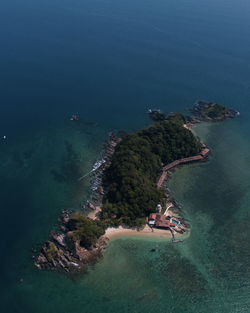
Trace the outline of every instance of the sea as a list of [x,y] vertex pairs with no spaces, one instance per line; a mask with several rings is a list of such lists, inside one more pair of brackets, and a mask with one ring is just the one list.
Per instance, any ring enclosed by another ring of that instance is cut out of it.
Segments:
[[[46,0],[0,0],[0,7],[0,251],[0,312],[5,313],[171,313],[250,313],[249,281],[250,265],[250,67],[250,2],[246,0]],[[79,210],[91,196],[92,175],[78,181],[101,157],[104,143],[111,131],[133,132],[151,124],[146,112],[149,108],[160,109],[166,113],[179,112],[186,114],[196,100],[206,100],[220,103],[240,111],[240,117],[220,123],[205,123],[194,126],[194,131],[211,149],[211,155],[206,163],[185,166],[175,171],[168,183],[172,194],[182,207],[182,213],[190,226],[189,234],[182,243],[175,244],[165,239],[134,237],[118,238],[111,240],[100,262],[75,278],[51,271],[39,271],[33,266],[34,249],[38,251],[52,229],[56,229],[58,217],[63,209]],[[71,114],[78,114],[79,122],[70,121]]]

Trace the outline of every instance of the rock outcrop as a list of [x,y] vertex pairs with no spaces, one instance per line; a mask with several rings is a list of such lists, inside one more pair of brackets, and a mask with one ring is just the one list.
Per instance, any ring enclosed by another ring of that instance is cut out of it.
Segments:
[[190,110],[192,114],[202,121],[222,121],[229,118],[234,118],[240,114],[239,112],[233,109],[228,108],[222,105],[216,103],[205,101],[197,101],[192,109]]
[[80,242],[70,240],[72,237],[72,232],[67,228],[67,224],[70,218],[71,213],[67,211],[63,211],[61,217],[59,218],[60,224],[60,229],[64,230],[61,233],[52,231],[50,235],[51,239],[46,242],[41,249],[40,253],[36,258],[34,263],[38,270],[44,269],[57,270],[67,272],[78,272],[86,268],[86,265],[93,264],[102,256],[102,251],[107,247],[108,238],[101,236],[98,240],[94,246],[92,246],[88,249],[81,247]]

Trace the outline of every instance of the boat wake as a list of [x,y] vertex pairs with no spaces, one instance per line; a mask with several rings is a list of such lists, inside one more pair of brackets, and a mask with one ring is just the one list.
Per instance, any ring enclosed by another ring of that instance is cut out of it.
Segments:
[[94,172],[102,166],[106,161],[103,157],[102,159],[94,163],[92,170],[87,173],[79,178],[78,181],[82,181],[81,180],[89,175]]

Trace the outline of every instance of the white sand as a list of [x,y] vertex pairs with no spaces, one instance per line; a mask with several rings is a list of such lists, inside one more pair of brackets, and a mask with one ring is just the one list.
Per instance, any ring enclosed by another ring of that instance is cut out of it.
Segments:
[[125,228],[121,226],[117,227],[111,227],[107,228],[106,233],[105,231],[105,236],[109,238],[110,239],[115,237],[126,236],[144,236],[153,237],[170,238],[171,236],[171,232],[168,230],[156,229],[154,228],[152,233],[152,229],[147,225],[141,230],[139,231],[135,230],[137,229]]

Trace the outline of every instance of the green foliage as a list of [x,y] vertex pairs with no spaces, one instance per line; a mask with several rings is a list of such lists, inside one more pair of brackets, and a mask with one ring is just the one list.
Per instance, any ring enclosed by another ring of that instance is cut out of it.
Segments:
[[156,188],[156,180],[161,170],[162,164],[167,164],[178,159],[195,155],[201,151],[201,145],[191,132],[183,127],[185,119],[183,115],[174,112],[163,121],[159,122],[148,128],[127,136],[117,147],[113,156],[110,167],[104,172],[104,180],[108,191],[104,200],[104,205],[102,211],[102,218],[106,220],[113,225],[124,223],[130,226],[136,226],[142,223],[142,219],[145,224],[145,217],[155,210],[157,204],[160,203],[163,196],[163,191]]
[[152,120],[156,122],[165,120],[167,117],[168,116],[158,110],[154,110],[150,112],[149,115]]
[[95,221],[91,220],[82,214],[78,212],[74,212],[71,216],[67,226],[73,233],[73,240],[75,241],[79,240],[81,246],[87,248],[88,248],[96,243],[97,239],[105,233],[106,226],[104,222],[100,221]]
[[55,260],[59,260],[60,256],[62,251],[57,249],[57,248],[54,243],[53,244],[50,240],[48,243],[47,252],[47,257],[49,261],[51,261],[55,259]]
[[209,106],[204,112],[208,117],[213,118],[220,117],[226,114],[227,112],[227,110],[225,106],[219,104],[216,104]]
[[183,125],[185,122],[186,124],[186,117],[182,114],[180,113],[174,112],[170,114],[167,118],[168,121],[171,121],[178,124]]

